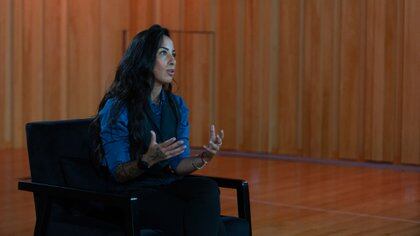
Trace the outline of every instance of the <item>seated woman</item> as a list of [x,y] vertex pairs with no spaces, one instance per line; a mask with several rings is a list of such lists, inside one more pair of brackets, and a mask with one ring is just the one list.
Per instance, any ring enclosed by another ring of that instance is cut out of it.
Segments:
[[117,69],[114,81],[104,96],[99,106],[99,110],[93,125],[98,145],[95,157],[98,165],[105,167],[112,178],[116,181],[123,191],[141,191],[142,200],[140,206],[142,227],[162,230],[166,235],[225,235],[225,230],[220,218],[220,209],[219,190],[215,182],[205,177],[183,177],[203,167],[214,157],[222,144],[223,130],[216,135],[214,124],[210,129],[210,140],[199,155],[190,157],[189,136],[188,109],[183,99],[171,92],[172,83],[176,68],[175,49],[168,30],[158,25],[154,25],[148,29],[137,34],[124,54]]

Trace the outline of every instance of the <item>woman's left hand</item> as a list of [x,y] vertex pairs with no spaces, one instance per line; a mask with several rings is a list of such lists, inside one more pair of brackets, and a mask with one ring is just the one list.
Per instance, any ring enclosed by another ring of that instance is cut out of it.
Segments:
[[213,125],[211,125],[210,130],[210,139],[208,145],[204,145],[203,147],[205,150],[201,155],[204,160],[209,161],[213,158],[213,156],[217,154],[217,153],[220,149],[224,137],[224,133],[223,130],[220,130],[216,136],[215,126]]

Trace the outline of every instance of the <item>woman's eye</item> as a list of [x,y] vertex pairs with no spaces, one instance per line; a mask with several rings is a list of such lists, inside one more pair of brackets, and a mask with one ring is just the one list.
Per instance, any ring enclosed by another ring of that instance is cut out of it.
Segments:
[[176,57],[176,53],[174,53],[171,55],[175,58]]
[[160,55],[167,55],[167,51],[162,51],[161,50]]

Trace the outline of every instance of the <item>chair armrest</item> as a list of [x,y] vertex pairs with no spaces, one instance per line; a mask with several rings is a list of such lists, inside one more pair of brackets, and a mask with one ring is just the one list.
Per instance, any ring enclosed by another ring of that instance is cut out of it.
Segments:
[[209,176],[205,176],[215,181],[218,185],[220,187],[227,188],[236,189],[236,190],[244,188],[245,185],[248,186],[248,184],[246,180],[238,179],[234,179],[221,177]]
[[20,179],[18,182],[18,189],[20,190],[32,192],[47,195],[52,197],[61,198],[65,198],[86,200],[86,199],[99,201],[105,203],[120,205],[124,205],[133,200],[137,200],[136,197],[122,194],[115,194],[100,192],[86,190],[68,187],[62,186],[51,185],[42,183],[33,182],[29,177],[25,179]]
[[118,194],[99,192],[92,191],[61,186],[52,185],[34,182],[29,178],[27,178],[18,180],[18,189],[20,190],[32,192],[43,200],[42,213],[39,220],[37,215],[37,218],[35,233],[37,235],[44,235],[49,218],[51,207],[51,198],[72,199],[87,200],[85,199],[97,201],[111,205],[122,207],[126,212],[126,216],[127,218],[125,230],[127,235],[139,235],[140,231],[138,207],[139,202],[138,197],[134,195]]
[[209,178],[213,180],[217,183],[219,187],[234,189],[236,189],[237,199],[238,217],[241,218],[248,220],[250,228],[250,232],[252,232],[251,225],[251,217],[250,206],[249,191],[248,182],[245,180],[239,179],[235,179],[220,177],[209,176],[199,175],[190,175],[193,176],[203,176]]

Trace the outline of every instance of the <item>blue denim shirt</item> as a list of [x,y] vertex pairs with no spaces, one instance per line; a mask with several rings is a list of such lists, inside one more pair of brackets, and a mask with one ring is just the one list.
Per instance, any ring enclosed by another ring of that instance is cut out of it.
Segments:
[[[123,106],[116,122],[112,125],[110,124],[111,114],[111,110],[116,101],[114,98],[108,100],[103,108],[99,112],[101,130],[100,135],[105,156],[103,165],[107,166],[111,174],[115,175],[116,167],[121,164],[130,161],[130,149],[128,125],[128,119],[127,108]],[[170,159],[169,164],[173,170],[175,169],[183,158],[190,156],[189,127],[188,116],[189,110],[181,97],[174,95],[175,101],[178,105],[181,117],[181,121],[177,131],[177,140],[183,140],[186,147],[183,153]],[[152,103],[149,98],[149,104],[154,115],[153,119],[155,119],[156,123],[160,125],[161,115],[161,108],[164,103],[168,102],[165,93],[161,92],[159,96],[161,101],[159,105]]]

